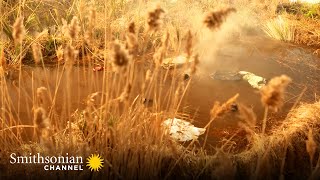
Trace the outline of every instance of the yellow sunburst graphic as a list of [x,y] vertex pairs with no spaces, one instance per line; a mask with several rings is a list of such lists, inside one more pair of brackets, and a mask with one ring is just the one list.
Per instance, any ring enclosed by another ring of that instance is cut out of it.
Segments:
[[93,154],[87,158],[87,165],[91,171],[99,171],[103,166],[103,160],[99,154],[98,155],[94,154]]

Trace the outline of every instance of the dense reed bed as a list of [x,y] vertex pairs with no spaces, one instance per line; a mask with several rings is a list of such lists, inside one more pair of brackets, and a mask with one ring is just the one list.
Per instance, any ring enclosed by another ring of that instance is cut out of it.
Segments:
[[[285,75],[273,78],[260,90],[262,105],[265,109],[264,119],[258,120],[252,108],[240,103],[236,94],[224,103],[217,102],[213,104],[205,127],[207,131],[203,144],[196,139],[184,144],[171,139],[161,125],[166,119],[178,117],[188,119],[180,110],[184,108],[182,102],[193,79],[215,54],[215,50],[226,42],[252,32],[261,33],[261,24],[254,24],[259,18],[256,11],[263,6],[269,13],[274,12],[277,3],[273,2],[269,7],[266,3],[255,1],[254,4],[244,1],[238,3],[214,1],[164,1],[154,4],[140,0],[126,1],[86,1],[82,0],[64,1],[39,1],[28,0],[24,1],[0,1],[1,18],[0,35],[0,101],[1,105],[0,120],[0,178],[13,178],[21,176],[26,172],[31,177],[49,176],[54,179],[73,177],[119,179],[265,179],[318,178],[319,168],[319,102],[294,106],[285,119],[279,119],[280,125],[271,129],[266,125],[270,112],[278,112],[284,103],[286,87],[293,80]],[[97,173],[86,171],[78,173],[70,172],[42,172],[38,166],[10,165],[9,158],[11,152],[23,155],[39,153],[47,155],[62,155],[66,153],[81,155],[86,157],[93,153],[98,153],[104,158],[104,168]],[[237,146],[232,137],[222,145],[210,151],[204,148],[212,122],[233,110],[236,103],[241,121],[238,131],[244,133],[245,145]],[[24,68],[41,68],[44,73],[41,82],[31,73],[32,83],[24,82]],[[163,68],[165,59],[181,54],[186,60],[182,67]],[[60,69],[54,76],[48,73],[50,68]],[[243,22],[239,21],[248,14],[254,15]],[[73,86],[76,78],[83,85]],[[282,36],[280,40],[291,38],[290,32],[288,36]],[[85,99],[78,94],[88,92]],[[209,46],[213,52],[205,52]],[[94,73],[99,73],[102,78],[98,78]],[[75,102],[81,104],[75,109]]]

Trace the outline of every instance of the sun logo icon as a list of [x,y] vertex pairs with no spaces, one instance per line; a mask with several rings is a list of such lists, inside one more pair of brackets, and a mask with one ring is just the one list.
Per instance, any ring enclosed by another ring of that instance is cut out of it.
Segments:
[[93,154],[87,158],[87,163],[86,167],[87,165],[91,171],[99,171],[103,166],[103,160],[99,154],[98,155],[94,154]]

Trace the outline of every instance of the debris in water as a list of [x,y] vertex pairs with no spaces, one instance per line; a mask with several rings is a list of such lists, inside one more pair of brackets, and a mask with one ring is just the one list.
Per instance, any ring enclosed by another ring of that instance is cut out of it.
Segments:
[[217,80],[232,80],[230,81],[242,80],[242,78],[241,74],[238,73],[240,72],[228,72],[222,71],[218,71],[210,75],[211,78]]
[[184,142],[196,139],[205,132],[206,129],[204,128],[200,128],[196,127],[189,122],[187,121],[176,118],[172,119],[171,118],[166,120],[162,123],[162,125],[165,129],[169,131],[169,135],[174,139],[178,141]]
[[259,89],[265,85],[266,83],[266,79],[260,76],[258,76],[250,72],[245,71],[233,72],[228,72],[218,71],[210,75],[211,78],[217,80],[229,80],[233,81],[240,80],[244,80],[248,82],[253,88]]
[[246,81],[254,88],[259,89],[265,85],[266,83],[266,79],[262,77],[256,75],[250,72],[244,71],[239,71],[239,74],[243,75],[242,78],[242,79]]
[[[183,67],[184,64],[188,62],[188,58],[187,57],[183,55],[179,55],[179,56],[171,58],[167,58],[163,60],[162,67],[166,69],[170,69],[175,68],[173,67],[179,68]],[[193,60],[193,58],[191,58],[189,62],[192,62]]]

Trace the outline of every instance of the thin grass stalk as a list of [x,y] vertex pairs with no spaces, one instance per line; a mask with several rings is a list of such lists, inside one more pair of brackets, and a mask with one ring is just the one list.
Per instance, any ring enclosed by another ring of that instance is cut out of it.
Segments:
[[266,106],[265,107],[263,119],[262,123],[263,121],[262,128],[262,135],[266,134],[265,133],[267,121],[268,112],[269,108],[270,107]]

